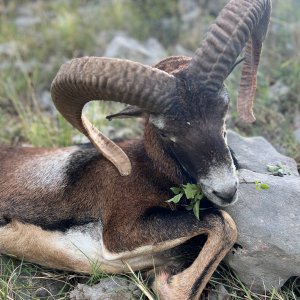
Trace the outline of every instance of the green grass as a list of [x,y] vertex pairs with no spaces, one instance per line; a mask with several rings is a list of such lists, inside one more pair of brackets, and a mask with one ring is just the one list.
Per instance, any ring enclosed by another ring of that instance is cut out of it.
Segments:
[[226,267],[221,265],[214,274],[210,281],[210,285],[215,288],[221,283],[226,289],[231,297],[230,299],[241,300],[247,299],[248,300],[298,300],[300,296],[300,278],[291,278],[283,287],[280,291],[276,291],[276,289],[267,290],[263,293],[258,293],[245,286],[242,281],[238,278],[234,272]]
[[43,299],[49,299],[53,296],[56,299],[66,299],[69,292],[77,282],[87,280],[85,276],[75,275],[39,267],[39,266],[23,261],[19,261],[9,257],[4,257],[3,254],[0,258],[0,300],[42,299],[43,294],[44,295]]
[[[194,52],[212,17],[204,13],[203,18],[194,21],[192,28],[187,31],[181,25],[176,1],[153,1],[116,0],[108,1],[101,7],[91,6],[92,1],[83,0],[63,1],[21,1],[30,6],[30,13],[39,19],[38,23],[22,28],[16,25],[20,1],[8,1],[4,10],[4,1],[0,0],[0,45],[6,43],[10,45],[9,50],[0,53],[0,144],[26,144],[49,147],[70,145],[83,137],[55,112],[45,111],[40,100],[44,92],[48,92],[52,80],[61,64],[73,57],[87,55],[102,55],[108,42],[118,30],[122,30],[143,41],[150,36],[158,38],[172,55],[175,43],[179,43]],[[230,127],[245,135],[263,135],[282,151],[294,157],[299,156],[300,150],[293,137],[294,119],[300,112],[300,27],[294,25],[300,19],[300,2],[296,0],[273,0],[274,10],[272,16],[272,28],[265,44],[259,74],[257,97],[255,108],[257,121],[252,127],[241,124],[236,113],[235,104],[240,68],[226,81],[232,100],[229,122]],[[49,281],[60,282],[62,288],[58,291],[48,291],[57,299],[67,299],[69,291],[78,282],[94,283],[106,275],[94,270],[91,277],[45,269],[32,264],[1,256],[0,261],[0,300],[25,299],[30,292],[33,300],[35,291]],[[234,299],[296,299],[293,291],[299,292],[299,279],[290,280],[281,292],[270,291],[263,295],[257,295],[245,287],[232,273],[224,269],[211,280],[212,286],[220,282],[226,286]],[[139,135],[141,130],[137,122],[116,120],[111,123],[105,121],[104,116],[120,109],[121,105],[108,103],[104,104],[90,103],[86,111],[88,115],[99,128],[107,129],[110,124],[113,128],[134,127],[133,136]],[[279,80],[290,89],[283,99],[276,99],[271,96],[270,88]],[[145,299],[153,297],[139,274],[132,274],[132,280],[144,291]],[[160,30],[163,18],[169,21],[168,31]],[[102,41],[96,38],[105,31]]]
[[[71,291],[77,283],[92,285],[104,278],[114,278],[114,276],[101,273],[96,265],[90,276],[70,273],[51,269],[43,268],[37,265],[7,257],[0,255],[0,300],[20,300],[31,299],[35,300],[42,299],[57,299],[61,300],[68,299]],[[209,290],[217,290],[219,285],[223,285],[232,299],[241,300],[245,299],[250,300],[298,300],[300,296],[300,278],[291,278],[284,286],[281,291],[272,290],[261,293],[257,293],[246,287],[233,272],[222,266],[220,266],[211,279],[209,285]],[[142,292],[142,299],[156,300],[158,298],[149,288],[141,273],[132,271],[127,274],[119,275],[133,282]]]

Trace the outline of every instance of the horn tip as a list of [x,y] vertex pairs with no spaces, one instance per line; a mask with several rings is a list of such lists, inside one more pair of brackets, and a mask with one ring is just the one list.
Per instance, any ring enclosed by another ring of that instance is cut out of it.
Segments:
[[254,123],[256,120],[256,119],[252,112],[248,114],[242,114],[240,115],[240,119],[245,123],[250,124]]
[[120,169],[122,168],[118,168],[118,170],[121,176],[128,176],[130,175],[132,171],[131,164],[129,166],[125,166],[127,167]]

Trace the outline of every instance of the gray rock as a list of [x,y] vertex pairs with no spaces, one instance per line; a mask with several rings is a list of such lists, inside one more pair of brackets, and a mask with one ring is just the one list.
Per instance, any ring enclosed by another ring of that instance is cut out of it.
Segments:
[[27,61],[26,62],[20,59],[19,59],[14,63],[14,67],[19,70],[23,72],[28,74],[29,73],[33,71],[33,70],[37,68],[38,64],[38,62],[34,59]]
[[181,45],[180,44],[176,44],[173,50],[172,51],[172,55],[180,55],[192,57],[194,54],[195,53],[185,48]]
[[110,126],[106,126],[106,129],[104,126],[104,130],[103,130],[107,136],[114,140],[120,140],[134,138],[136,134],[135,134],[134,130],[128,127],[119,128],[117,129],[114,127]]
[[[240,185],[238,203],[225,209],[234,219],[238,228],[238,247],[226,257],[226,261],[244,283],[253,290],[262,292],[273,287],[280,288],[289,277],[300,275],[300,204],[300,178],[295,162],[291,159],[280,154],[263,138],[243,138],[229,131],[228,138],[229,144],[235,153],[241,168],[239,172]],[[286,175],[282,177],[271,175],[266,168],[266,164],[281,163],[289,169],[291,175]],[[269,185],[269,189],[256,191],[255,180]]]
[[89,286],[84,284],[78,284],[76,288],[70,293],[70,300],[111,300],[140,299],[141,295],[141,292],[136,285],[126,279],[114,276],[116,277],[107,278],[103,279],[97,284],[93,286]]
[[81,134],[77,134],[73,136],[72,137],[72,143],[75,144],[83,144],[88,143],[90,142],[88,138],[85,135]]
[[286,170],[288,170],[291,174],[296,176],[299,175],[297,169],[297,165],[295,161],[291,158],[285,156],[277,152],[275,148],[265,139],[261,137],[244,138],[237,134],[231,131],[228,131],[228,143],[231,148],[234,152],[239,164],[240,169],[245,169],[264,174],[270,174],[267,170],[267,165],[271,165],[282,164]]
[[179,6],[179,10],[184,20],[193,19],[203,11],[207,14],[207,12],[213,15],[217,15],[220,11],[229,1],[230,0],[217,0],[213,1],[205,0],[179,0],[178,4]]
[[53,103],[50,92],[46,90],[47,91],[43,91],[38,99],[40,105],[42,109],[52,114],[54,114],[56,111],[56,109]]
[[18,53],[19,49],[18,50],[19,46],[18,43],[14,41],[9,41],[11,42],[8,42],[0,44],[0,55],[7,55],[12,57],[17,55],[16,54]]
[[20,16],[15,19],[15,23],[17,27],[24,29],[26,27],[31,27],[41,22],[41,19],[39,17],[29,16]]
[[218,284],[215,289],[211,290],[209,293],[209,300],[230,300],[231,296],[230,295],[224,286],[225,285],[219,284]]
[[143,44],[137,40],[127,36],[123,34],[120,34],[114,38],[108,45],[104,56],[109,57],[114,57],[123,58],[136,61],[150,65],[155,64],[163,58],[167,56],[166,50],[163,47],[156,39],[150,38]]
[[294,124],[295,128],[299,128],[300,130],[300,112],[298,113],[297,113],[294,119]]
[[295,130],[294,135],[295,139],[298,144],[300,144],[300,127],[299,129]]
[[203,13],[203,10],[195,0],[181,0],[178,2],[179,14],[180,12],[181,26],[181,32],[182,30],[186,33],[185,34],[192,29],[194,25],[197,20],[201,20],[201,17]]
[[291,87],[287,86],[285,83],[280,80],[278,80],[270,87],[269,94],[268,98],[272,99],[272,108],[277,111],[279,111],[281,104],[282,106],[282,101],[284,101],[288,98],[291,91]]
[[213,1],[205,0],[197,0],[197,1],[201,7],[205,8],[211,14],[216,16],[221,10],[229,1],[230,0],[217,0]]
[[290,92],[291,88],[285,84],[280,80],[277,80],[275,84],[271,86],[269,93],[270,93],[269,95],[274,101],[274,97],[275,98],[279,100],[283,100]]

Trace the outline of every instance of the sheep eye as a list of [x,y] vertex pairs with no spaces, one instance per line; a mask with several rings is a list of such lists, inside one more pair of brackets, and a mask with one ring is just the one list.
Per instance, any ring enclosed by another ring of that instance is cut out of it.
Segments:
[[159,132],[160,136],[165,139],[168,138],[167,135],[161,132]]
[[169,139],[169,136],[167,132],[166,134],[166,132],[162,130],[158,130],[159,136],[163,139]]

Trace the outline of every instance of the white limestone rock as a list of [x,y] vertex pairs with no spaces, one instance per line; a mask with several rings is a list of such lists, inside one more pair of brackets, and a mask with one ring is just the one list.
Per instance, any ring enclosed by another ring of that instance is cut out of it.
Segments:
[[[239,194],[239,199],[236,204],[225,209],[234,219],[238,228],[238,239],[237,244],[241,246],[227,256],[226,261],[237,274],[240,279],[253,290],[264,291],[273,287],[280,288],[291,276],[300,276],[300,178],[295,161],[278,153],[266,140],[260,137],[252,138],[243,138],[235,133],[229,131],[228,138],[229,145],[234,152],[240,165],[239,176],[240,181]],[[274,165],[280,162],[289,174],[282,177],[272,175],[267,169],[268,164]],[[269,189],[256,191],[255,180],[269,185]]]

